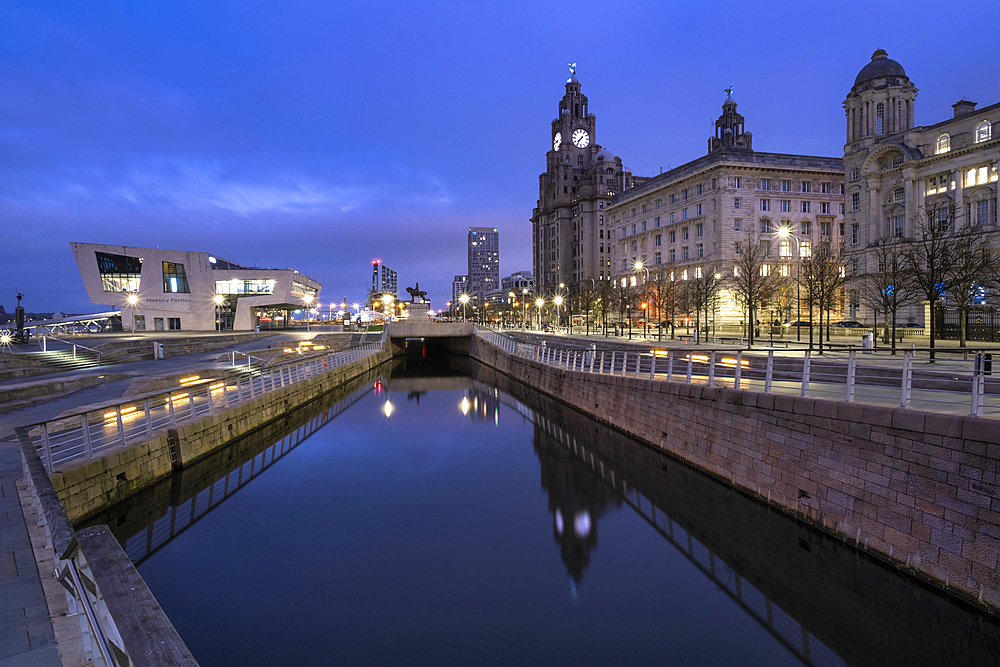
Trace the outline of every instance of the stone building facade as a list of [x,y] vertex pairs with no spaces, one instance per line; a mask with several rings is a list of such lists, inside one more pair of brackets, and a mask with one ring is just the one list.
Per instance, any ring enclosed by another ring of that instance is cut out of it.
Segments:
[[557,118],[551,122],[550,147],[546,154],[546,171],[539,176],[539,194],[537,204],[532,214],[533,270],[536,291],[541,294],[552,294],[562,283],[571,289],[585,279],[607,279],[611,276],[610,255],[610,240],[605,209],[611,198],[644,179],[634,177],[623,166],[621,160],[596,142],[596,115],[589,112],[588,98],[582,94],[579,81],[574,72],[565,85],[565,94],[559,102]]
[[[956,227],[977,226],[986,234],[997,236],[997,172],[1000,159],[1000,102],[977,110],[977,103],[962,100],[953,105],[953,117],[928,126],[915,126],[915,100],[918,91],[901,66],[879,48],[859,73],[844,103],[846,120],[846,141],[844,149],[846,228],[845,249],[850,275],[863,275],[872,269],[875,261],[870,248],[881,240],[896,244],[912,238],[920,221],[939,214],[950,214]],[[870,324],[875,320],[848,283],[848,308]],[[897,314],[897,322],[925,323],[925,306],[918,303]]]
[[[611,234],[609,260],[614,278],[641,285],[646,278],[645,270],[635,268],[637,262],[651,272],[666,271],[670,280],[681,281],[691,278],[709,264],[731,276],[739,254],[746,243],[765,244],[774,260],[772,269],[792,279],[796,276],[796,262],[816,251],[835,250],[843,239],[843,171],[841,158],[796,155],[753,151],[751,133],[745,130],[745,121],[731,96],[726,99],[713,137],[708,141],[708,154],[656,176],[615,196],[604,209]],[[730,292],[723,290],[717,322],[736,324],[746,318]],[[786,306],[782,320],[808,319],[808,310]],[[776,232],[783,227],[792,233],[786,238],[779,238]]]

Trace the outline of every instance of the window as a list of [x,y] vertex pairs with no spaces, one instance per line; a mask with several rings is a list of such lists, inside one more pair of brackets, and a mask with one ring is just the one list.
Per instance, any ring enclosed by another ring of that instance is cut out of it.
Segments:
[[702,223],[698,223],[695,227],[696,233],[696,237],[703,237],[704,226]]
[[688,215],[689,208],[685,208],[683,209],[682,210],[682,220],[687,220],[689,216]]
[[812,245],[811,241],[807,240],[805,241],[801,241],[799,245],[799,256],[802,258],[806,258],[811,257],[812,251]]
[[672,211],[669,215],[669,223],[673,224],[675,221],[675,213],[673,212]]
[[876,135],[883,135],[884,117],[884,104],[880,102],[876,106]]
[[760,181],[760,190],[770,190],[771,186],[770,179],[766,178],[762,178]]
[[734,197],[733,204],[733,208],[738,210],[742,208],[742,198],[738,197]]
[[898,202],[902,202],[905,197],[905,189],[900,187],[901,188],[895,188],[893,191],[892,201]]
[[659,210],[661,207],[662,199],[659,199],[655,200],[655,209]]
[[904,216],[900,214],[892,217],[892,233],[894,237],[902,238],[904,235]]
[[687,200],[688,198],[688,189],[683,189],[682,192],[682,196],[683,200]]
[[844,221],[840,221],[839,226],[839,235],[842,239],[845,235],[845,225]]
[[699,258],[703,258],[704,256],[704,250],[703,245],[702,243],[698,243],[697,245],[696,243],[696,257]]
[[851,235],[852,241],[850,242],[854,245],[857,245],[859,241],[859,223],[854,222],[856,223],[852,223],[851,230],[852,234]]
[[742,218],[734,218],[733,223],[733,228],[735,232],[740,232],[742,227]]
[[688,240],[689,238],[689,227],[685,227],[681,229],[682,235],[682,240]]
[[811,236],[811,221],[805,220],[800,221],[800,234],[804,236]]
[[703,215],[703,204],[697,204],[696,207],[696,215],[699,216]]
[[164,331],[164,322],[162,317],[154,317],[154,331]]
[[844,215],[845,211],[845,205],[842,203],[840,203],[839,206],[839,211],[840,215]]
[[781,212],[791,212],[790,200],[781,200],[779,203]]
[[163,261],[162,264],[164,293],[190,293],[185,271],[183,264]]
[[809,201],[802,201],[801,204],[801,212],[804,213],[810,213],[811,211],[811,202]]
[[831,183],[827,182],[821,182],[821,193],[824,194],[829,194],[831,191]]
[[646,231],[647,229],[647,221],[643,221],[641,224],[641,229],[642,231]]
[[251,295],[268,294],[272,294],[274,290],[275,279],[233,279],[227,280],[215,281],[215,294]]
[[676,241],[676,231],[672,230],[668,232],[669,236],[669,242],[671,243],[675,243]]
[[851,181],[854,182],[860,180],[860,168],[854,167],[851,171]]
[[697,193],[698,195],[702,195],[703,193],[703,186],[702,184],[698,184],[697,187]]
[[989,140],[991,137],[991,123],[987,120],[985,120],[977,125],[975,131],[975,142],[978,143]]
[[784,192],[788,192],[791,191],[791,181],[789,180],[782,180],[780,189]]
[[790,274],[790,267],[787,265],[783,265],[779,267],[779,272],[782,277],[788,277]]
[[657,246],[661,246],[662,236],[661,234],[657,234],[654,238],[654,245]]
[[641,205],[641,211],[642,213],[646,213],[647,211],[647,206],[645,203]]
[[820,214],[827,215],[831,214],[831,204],[828,202],[820,202]]
[[661,252],[655,252],[654,255],[654,264],[658,265],[662,264],[661,256]]
[[689,255],[689,250],[688,246],[684,246],[683,248],[682,246],[682,260],[687,260],[690,258]]
[[760,233],[765,234],[769,234],[773,232],[773,229],[771,224],[771,220],[767,218],[762,218],[760,221]]
[[600,202],[599,203],[599,210],[603,210],[604,206],[604,202],[602,201]]
[[860,193],[856,192],[851,194],[852,200],[852,211],[860,211]]
[[820,222],[820,230],[821,236],[830,236],[831,228],[831,224],[828,222]]
[[734,254],[736,255],[740,255],[741,253],[742,245],[740,241],[736,241],[734,244]]
[[946,133],[939,136],[936,142],[936,146],[935,151],[936,154],[942,154],[950,151],[950,135]]
[[770,199],[760,199],[760,211],[770,211],[771,209],[770,203]]
[[741,176],[738,176],[734,177],[734,186],[737,190],[742,188],[742,178]]
[[770,240],[761,240],[759,243],[761,255],[766,256],[770,256]]
[[167,318],[168,326],[168,330],[181,330],[181,325],[180,318]]
[[103,292],[138,292],[140,287],[140,279],[142,259],[137,257],[99,252],[95,252],[98,269],[101,279]]
[[669,195],[669,200],[670,204],[674,204],[676,200],[674,193]]
[[984,225],[989,224],[989,200],[984,199],[973,203],[968,204],[968,216],[971,225]]
[[660,227],[660,218],[658,215],[655,219],[655,227]]
[[806,193],[812,192],[811,191],[811,181],[802,181],[801,184],[801,192]]
[[788,239],[780,239],[779,242],[779,256],[784,258],[791,257],[790,247],[790,243]]
[[671,262],[675,262],[676,260],[676,253],[674,249],[670,249],[668,252],[668,261]]
[[904,159],[902,153],[895,153],[891,158],[891,168],[895,169],[901,167],[903,163]]

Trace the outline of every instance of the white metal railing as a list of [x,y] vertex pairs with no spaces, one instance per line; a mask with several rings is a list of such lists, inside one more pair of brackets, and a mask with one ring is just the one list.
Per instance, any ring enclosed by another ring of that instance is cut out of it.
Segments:
[[26,431],[38,450],[46,469],[50,472],[63,463],[80,458],[90,458],[107,447],[122,446],[150,438],[157,432],[182,422],[195,420],[220,407],[227,408],[294,384],[308,380],[331,370],[363,359],[382,350],[387,336],[384,330],[380,337],[357,348],[322,355],[283,364],[274,367],[209,381],[195,386],[182,387],[152,396],[120,403],[27,426]]
[[923,374],[914,381],[914,350],[904,350],[899,368],[858,363],[857,351],[849,350],[843,356],[818,358],[806,349],[797,356],[776,355],[773,350],[755,354],[731,350],[698,350],[655,348],[640,350],[598,350],[593,343],[589,348],[522,343],[503,333],[479,327],[475,333],[482,339],[512,355],[562,369],[589,373],[728,387],[753,391],[892,405],[906,408],[915,407],[928,411],[962,413],[974,416],[1000,416],[1000,393],[988,393],[986,383],[988,360],[986,352],[974,352],[967,371],[937,375]]
[[38,338],[38,344],[41,351],[48,352],[48,341],[55,341],[72,347],[72,359],[77,360],[78,350],[84,350],[92,355],[96,355],[96,360],[99,367],[101,365],[103,353],[98,350],[72,342],[60,339],[50,335],[43,335]]

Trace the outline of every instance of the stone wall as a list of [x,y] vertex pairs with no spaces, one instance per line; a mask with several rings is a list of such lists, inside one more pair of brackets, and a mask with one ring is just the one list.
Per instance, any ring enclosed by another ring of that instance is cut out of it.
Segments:
[[1000,609],[1000,481],[997,468],[1000,457],[1000,423],[987,419],[843,402],[565,371],[510,356],[477,338],[472,345],[472,356],[496,369],[760,497],[797,516],[939,582],[971,599]]
[[149,440],[123,447],[109,448],[99,458],[73,461],[52,473],[52,480],[71,522],[76,523],[129,496],[173,472],[196,461],[232,441],[284,415],[290,410],[333,390],[391,359],[391,353],[383,351],[308,380],[276,390],[258,398],[229,408],[220,407],[208,416],[201,416],[195,421],[180,421],[176,428],[161,432]]

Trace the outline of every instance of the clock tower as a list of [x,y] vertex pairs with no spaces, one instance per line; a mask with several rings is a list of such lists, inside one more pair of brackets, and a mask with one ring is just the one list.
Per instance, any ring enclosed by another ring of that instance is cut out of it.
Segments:
[[596,143],[596,116],[589,112],[589,102],[575,73],[576,65],[572,63],[564,94],[559,102],[557,118],[552,121],[546,156],[546,171],[539,175],[539,198],[532,215],[533,265],[536,292],[543,297],[551,297],[564,285],[563,293],[572,291],[584,281],[610,279],[611,229],[603,214],[608,201],[616,194],[634,185],[633,176],[623,168],[621,159]]

